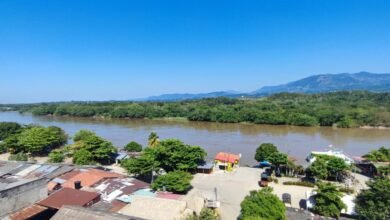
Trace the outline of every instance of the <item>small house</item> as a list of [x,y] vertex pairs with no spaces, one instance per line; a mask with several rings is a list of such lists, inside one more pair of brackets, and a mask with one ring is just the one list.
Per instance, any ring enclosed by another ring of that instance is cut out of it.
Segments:
[[241,157],[241,154],[238,154],[238,155],[225,152],[219,152],[215,157],[215,163],[218,168],[225,170],[230,171],[235,167],[239,166],[239,162]]

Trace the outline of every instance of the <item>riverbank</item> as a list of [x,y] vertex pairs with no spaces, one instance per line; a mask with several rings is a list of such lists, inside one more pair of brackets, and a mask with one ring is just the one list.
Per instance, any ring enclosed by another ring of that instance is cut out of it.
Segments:
[[[71,137],[81,129],[85,129],[93,131],[119,148],[124,146],[131,141],[135,141],[145,146],[147,145],[147,138],[151,132],[156,132],[161,139],[177,138],[193,146],[202,146],[208,153],[207,159],[212,160],[217,153],[221,151],[242,154],[241,165],[252,165],[257,164],[253,157],[257,147],[262,143],[272,143],[276,145],[280,151],[288,154],[298,159],[298,163],[304,164],[306,156],[312,151],[322,151],[327,150],[327,146],[332,145],[350,156],[358,156],[363,155],[382,146],[388,146],[390,142],[390,129],[367,129],[357,128],[343,129],[328,127],[308,127],[277,125],[240,124],[204,122],[157,120],[152,120],[136,119],[128,120],[116,119],[104,120],[87,118],[33,116],[30,114],[20,114],[17,112],[0,112],[0,121],[13,121],[22,124],[36,124],[44,126],[57,126],[61,128]],[[69,143],[73,143],[70,139]]]

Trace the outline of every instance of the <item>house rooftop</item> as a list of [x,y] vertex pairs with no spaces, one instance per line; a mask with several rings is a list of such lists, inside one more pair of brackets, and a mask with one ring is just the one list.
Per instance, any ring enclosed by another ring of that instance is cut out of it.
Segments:
[[30,219],[34,217],[35,217],[41,213],[46,211],[48,208],[35,204],[32,205],[27,207],[21,210],[10,215],[9,218],[12,220]]
[[[74,188],[74,182],[77,181],[81,181],[82,188],[83,187],[91,187],[96,184],[106,179],[113,178],[123,177],[123,175],[112,172],[100,170],[98,169],[89,169],[87,170],[80,170],[80,172],[73,176],[68,179],[67,180],[63,185],[62,183],[62,187],[67,188]],[[63,175],[59,178],[64,179]],[[70,173],[67,174],[70,175]]]
[[169,220],[180,219],[182,218],[187,206],[187,203],[184,201],[175,200],[169,199],[165,199],[152,197],[138,196],[134,196],[133,200],[131,205],[127,205],[119,211],[119,213],[140,218],[149,219],[160,219]]
[[234,163],[239,161],[241,157],[242,156],[230,153],[224,152],[220,152],[215,156],[215,160],[217,160],[221,162],[225,162]]
[[50,219],[53,220],[106,220],[138,220],[141,218],[137,218],[123,215],[116,213],[106,212],[79,207],[73,206],[64,206]]
[[16,187],[22,185],[32,182],[36,181],[40,181],[42,178],[23,179],[13,178],[15,177],[1,178],[0,176],[0,192],[3,190],[5,190]]
[[38,204],[47,207],[55,209],[60,209],[63,205],[67,205],[86,206],[100,197],[98,193],[82,191],[69,188],[64,188],[52,194],[47,198],[37,203]]

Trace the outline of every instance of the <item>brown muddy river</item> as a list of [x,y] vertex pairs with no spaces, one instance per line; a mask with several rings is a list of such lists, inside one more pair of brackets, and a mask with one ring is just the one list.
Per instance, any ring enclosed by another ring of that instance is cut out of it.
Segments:
[[156,120],[101,119],[35,116],[28,114],[20,114],[16,112],[0,112],[0,121],[12,121],[24,124],[28,124],[32,123],[47,126],[54,125],[62,128],[71,136],[81,129],[86,129],[94,131],[99,135],[112,142],[116,146],[121,147],[130,141],[136,141],[144,145],[147,143],[148,134],[153,131],[157,132],[161,139],[176,138],[181,140],[191,145],[197,145],[206,149],[209,159],[213,157],[218,151],[224,151],[243,154],[242,164],[254,165],[254,153],[259,144],[266,142],[274,143],[282,151],[296,158],[302,163],[309,152],[315,150],[327,150],[329,145],[344,151],[348,156],[359,156],[382,146],[390,147],[390,129],[339,129],[328,127],[306,127],[240,124],[230,124],[199,122]]

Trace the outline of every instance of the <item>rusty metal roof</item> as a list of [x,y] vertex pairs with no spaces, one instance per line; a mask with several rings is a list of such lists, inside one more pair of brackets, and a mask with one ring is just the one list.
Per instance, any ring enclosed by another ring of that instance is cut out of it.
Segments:
[[67,205],[86,206],[91,202],[95,200],[100,196],[98,193],[82,191],[83,190],[77,190],[68,188],[64,188],[52,194],[47,198],[37,203],[38,204],[47,207],[56,209],[60,209],[63,205]]
[[9,216],[10,219],[13,220],[20,220],[29,219],[47,210],[48,208],[35,204],[32,205],[27,207]]

